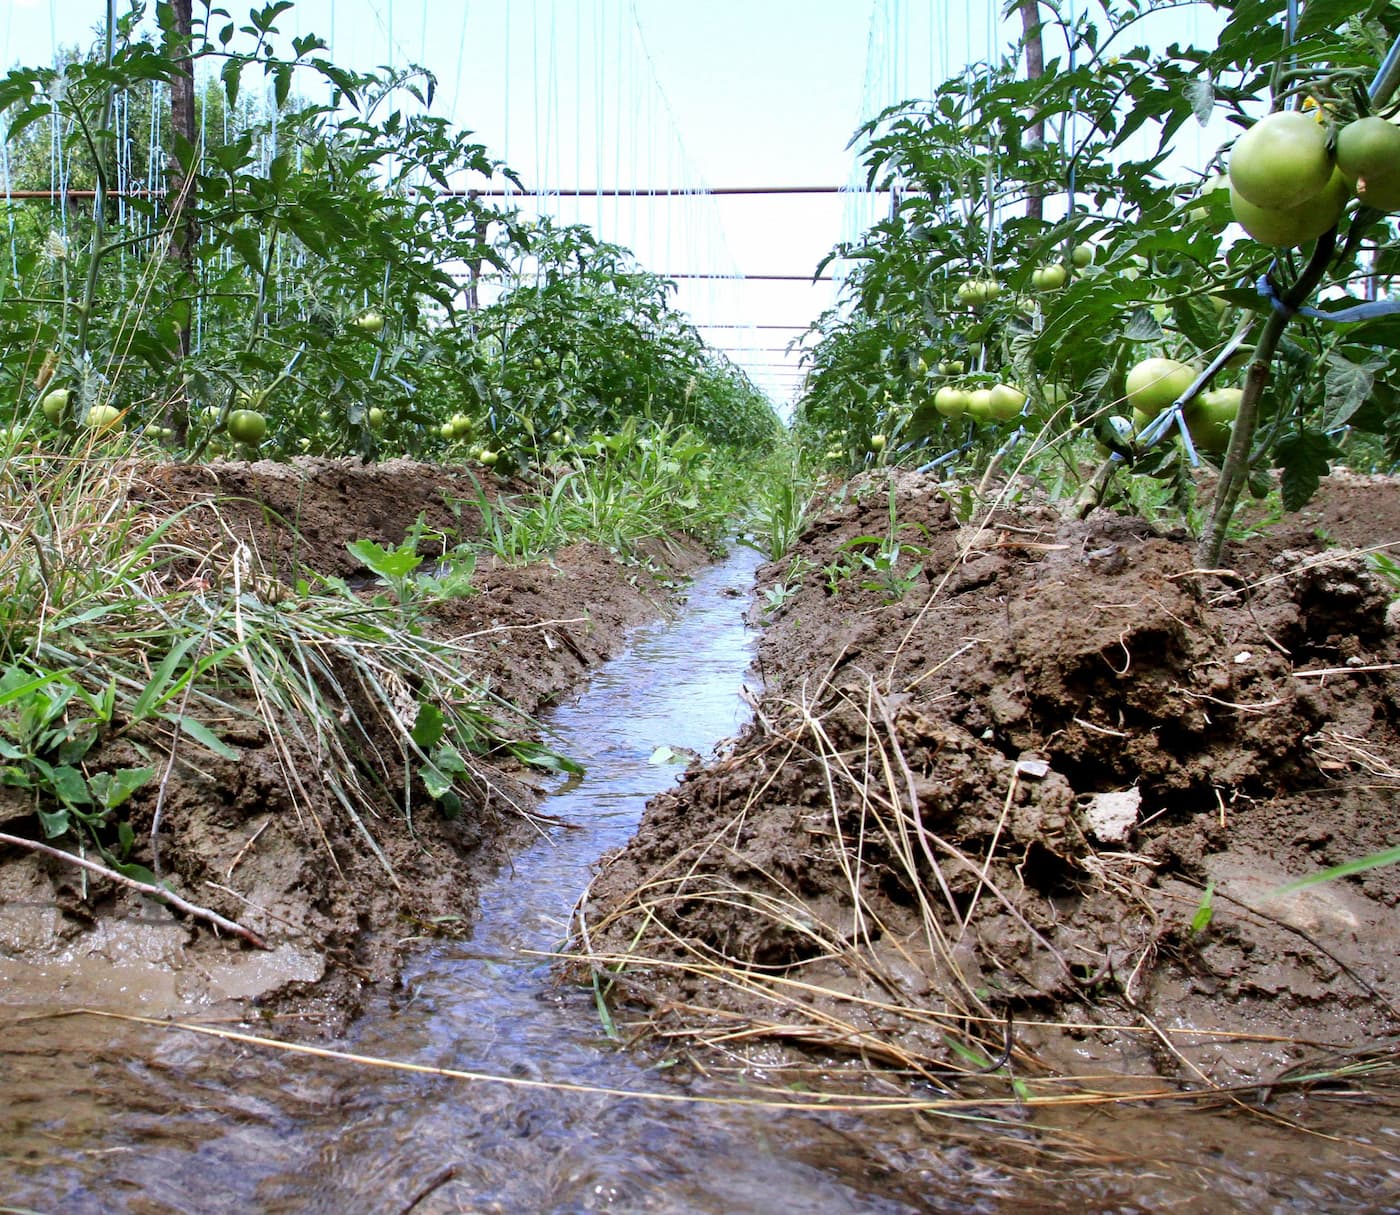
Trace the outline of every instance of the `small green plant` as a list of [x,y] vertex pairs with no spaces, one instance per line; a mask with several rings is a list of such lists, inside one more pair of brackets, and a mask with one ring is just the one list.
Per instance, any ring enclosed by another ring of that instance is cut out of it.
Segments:
[[416,551],[416,547],[410,536],[393,549],[386,549],[375,541],[364,539],[347,542],[346,548],[373,573],[390,586],[399,605],[406,605],[413,597],[413,584],[411,576],[424,560]]
[[63,672],[38,672],[16,664],[0,674],[0,784],[33,792],[36,812],[47,838],[59,838],[78,825],[93,831],[105,825],[109,815],[154,776],[153,767],[127,768],[85,774],[81,762],[111,723],[116,699],[114,684],[109,683],[96,693],[89,692]]
[[[923,576],[922,563],[907,564],[906,558],[921,558],[927,551],[923,546],[900,541],[900,533],[913,528],[927,534],[927,529],[921,525],[898,521],[895,490],[892,484],[889,489],[889,525],[885,535],[860,535],[844,542],[838,550],[852,554],[855,563],[846,566],[849,576],[863,575],[860,588],[880,592],[887,603],[898,601],[916,585]],[[829,588],[834,570],[828,565]]]
[[748,520],[748,534],[742,537],[740,542],[758,552],[769,561],[777,561],[791,549],[806,526],[815,497],[815,487],[809,476],[804,473],[799,455],[793,454],[783,466],[777,466],[764,480],[759,501]]
[[400,609],[405,614],[421,600],[452,598],[474,593],[472,578],[475,568],[475,554],[470,548],[459,548],[444,556],[433,571],[419,571],[424,559],[418,550],[427,531],[424,515],[420,513],[414,525],[397,546],[388,550],[373,540],[363,539],[347,542],[346,549],[368,569],[389,586]]
[[839,593],[845,580],[852,576],[855,567],[849,562],[834,560],[821,568],[825,581],[825,589],[829,595],[835,595]]
[[764,603],[763,612],[767,614],[779,610],[786,602],[797,594],[806,575],[815,569],[815,563],[809,559],[799,555],[793,557],[777,582],[763,591]]
[[1215,884],[1213,880],[1207,882],[1197,907],[1189,923],[1189,930],[1192,935],[1198,935],[1204,933],[1212,922],[1214,914],[1214,904]]
[[1383,578],[1389,585],[1394,594],[1400,595],[1400,563],[1386,552],[1380,551],[1372,551],[1367,557],[1369,563],[1375,572]]

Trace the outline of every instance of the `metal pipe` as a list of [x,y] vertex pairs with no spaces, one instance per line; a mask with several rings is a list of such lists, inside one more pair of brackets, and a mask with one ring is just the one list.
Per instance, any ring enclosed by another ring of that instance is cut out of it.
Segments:
[[1385,105],[1400,84],[1400,37],[1397,37],[1382,63],[1368,91],[1368,97],[1372,105],[1378,108]]

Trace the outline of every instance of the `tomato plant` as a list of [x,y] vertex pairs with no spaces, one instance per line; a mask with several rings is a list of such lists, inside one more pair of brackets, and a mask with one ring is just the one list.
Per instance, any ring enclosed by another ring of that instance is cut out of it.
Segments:
[[[1334,0],[1308,6],[1289,39],[1285,0],[1241,0],[1227,7],[1214,45],[1134,46],[1136,30],[1153,6],[1108,1],[1072,19],[1045,3],[1040,34],[1061,47],[1037,78],[1025,79],[1016,54],[952,78],[928,100],[893,105],[857,132],[868,186],[894,192],[892,213],[827,258],[848,266],[843,300],[815,325],[806,356],[810,379],[798,416],[820,450],[842,435],[888,434],[890,459],[981,468],[1024,429],[1039,449],[1059,449],[1058,469],[1078,467],[1076,436],[1092,433],[1111,449],[1113,464],[1092,481],[1096,502],[1117,469],[1167,474],[1186,505],[1194,463],[1218,463],[1224,472],[1203,539],[1203,554],[1218,547],[1241,485],[1263,491],[1275,476],[1289,509],[1304,503],[1334,459],[1400,460],[1400,324],[1385,297],[1400,263],[1387,210],[1400,202],[1400,169],[1392,169],[1392,98],[1376,93],[1377,66],[1400,35],[1400,11],[1368,0]],[[1178,136],[1191,125],[1209,122],[1230,135],[1204,163],[1184,163]],[[999,427],[984,393],[1000,380],[1026,391],[1026,409]],[[1149,402],[1132,369],[1169,363],[1183,368]],[[968,375],[908,375],[914,353],[930,366],[965,362]],[[1129,441],[1113,422],[1136,406],[1146,433]],[[1206,424],[1224,398],[1237,407],[1234,425]]]
[[[532,222],[457,188],[463,181],[514,174],[431,109],[436,82],[421,69],[358,74],[332,63],[316,35],[284,40],[275,24],[289,4],[254,8],[243,26],[208,8],[186,47],[169,24],[169,5],[156,4],[157,33],[146,32],[139,3],[114,27],[111,55],[12,71],[0,81],[0,101],[17,187],[49,187],[50,131],[59,131],[70,183],[98,191],[92,216],[68,215],[66,239],[43,230],[41,205],[17,204],[13,258],[19,290],[0,294],[0,384],[20,415],[48,400],[48,412],[77,423],[110,400],[117,379],[130,424],[195,454],[260,441],[265,455],[376,453],[446,454],[469,436],[508,469],[539,459],[543,438],[557,430],[615,430],[632,414],[691,423],[718,442],[761,448],[776,437],[777,419],[763,396],[669,305],[670,286],[585,231]],[[110,197],[138,167],[114,156],[105,116],[118,98],[157,134],[142,156],[189,172],[183,197]],[[169,114],[151,108],[152,85],[170,85],[186,48],[199,66],[206,121],[221,133],[197,148],[171,130]],[[158,235],[173,225],[176,209],[199,235],[186,262],[172,256]],[[462,265],[493,282],[494,298],[483,308],[457,279]],[[29,364],[40,363],[70,397],[48,399]],[[267,429],[253,440],[251,423],[227,423],[248,408],[264,417]],[[271,102],[251,96],[245,82],[260,77],[271,85]]]

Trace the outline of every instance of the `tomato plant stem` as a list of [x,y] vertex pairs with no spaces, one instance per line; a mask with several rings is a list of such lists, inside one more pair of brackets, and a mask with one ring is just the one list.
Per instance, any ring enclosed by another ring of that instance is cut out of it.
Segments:
[[1258,405],[1269,379],[1271,364],[1279,342],[1290,320],[1319,284],[1335,249],[1336,227],[1319,237],[1311,258],[1295,282],[1270,313],[1255,349],[1211,508],[1197,551],[1197,563],[1205,569],[1219,565],[1229,524],[1248,476],[1251,449],[1258,418]]

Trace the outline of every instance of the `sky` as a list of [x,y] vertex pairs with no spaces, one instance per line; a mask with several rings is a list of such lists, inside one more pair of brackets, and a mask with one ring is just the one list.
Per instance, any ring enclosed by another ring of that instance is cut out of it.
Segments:
[[[937,82],[1008,48],[1018,30],[998,20],[998,0],[298,0],[276,23],[286,37],[314,32],[327,41],[334,61],[353,68],[425,66],[439,81],[434,109],[468,130],[544,198],[519,198],[519,204],[593,226],[602,238],[632,248],[646,269],[679,276],[675,303],[779,404],[788,401],[799,378],[796,353],[783,348],[835,301],[835,284],[809,279],[834,244],[879,216],[879,201],[846,195],[694,196],[700,188],[845,186],[854,181],[855,152],[847,146],[860,122],[898,99],[928,95]],[[105,12],[105,0],[0,0],[0,67],[50,61],[56,44],[89,43]],[[637,199],[548,197],[552,189],[601,186],[638,191]],[[249,0],[218,0],[236,21],[246,18]],[[801,283],[745,277],[796,274]]]

